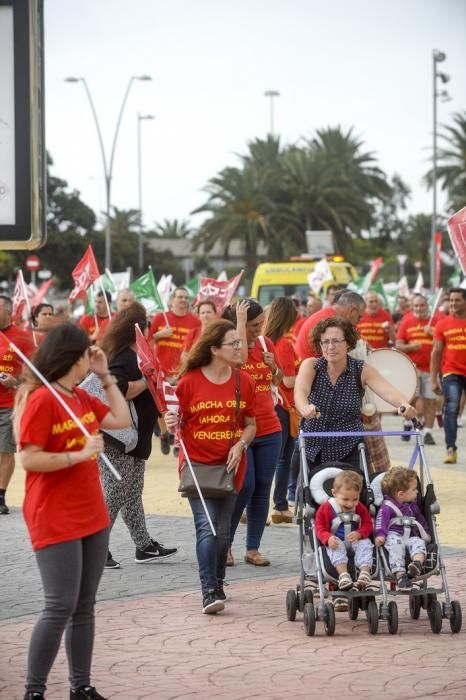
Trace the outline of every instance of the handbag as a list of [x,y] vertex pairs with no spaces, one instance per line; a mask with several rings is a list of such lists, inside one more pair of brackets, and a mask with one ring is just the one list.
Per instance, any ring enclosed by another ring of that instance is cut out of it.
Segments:
[[[112,430],[100,430],[105,434],[116,440],[124,446],[124,452],[127,454],[132,451],[136,447],[139,438],[138,431],[138,418],[134,402],[131,400],[127,402],[132,422],[130,427]],[[81,382],[80,387],[84,389],[87,393],[100,399],[104,404],[109,405],[108,399],[100,380],[95,373],[92,372]]]
[[[190,460],[194,472],[199,485],[199,488],[204,498],[215,498],[224,497],[228,495],[234,495],[238,493],[235,486],[234,480],[235,474],[234,470],[227,472],[226,464],[214,465],[205,464]],[[199,498],[199,494],[190,468],[185,460],[181,469],[180,481],[178,490],[182,495],[182,497]],[[239,371],[235,369],[235,395],[236,399],[235,416],[235,420],[229,450],[233,442],[239,417],[240,405],[240,382]]]

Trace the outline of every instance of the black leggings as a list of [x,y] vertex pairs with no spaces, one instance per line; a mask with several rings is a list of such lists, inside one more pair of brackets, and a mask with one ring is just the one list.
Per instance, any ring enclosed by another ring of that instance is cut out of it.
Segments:
[[70,684],[73,689],[90,684],[90,671],[94,637],[94,611],[96,594],[106,559],[108,548],[108,530],[106,529],[90,536],[49,546],[35,552],[44,590],[45,606],[33,630],[29,647],[27,681],[26,690],[44,693],[48,675],[58,652],[63,634],[65,630],[65,646],[69,669]]

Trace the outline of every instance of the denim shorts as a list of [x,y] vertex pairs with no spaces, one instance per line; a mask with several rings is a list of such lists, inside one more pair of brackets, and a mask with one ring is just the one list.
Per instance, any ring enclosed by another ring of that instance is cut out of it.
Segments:
[[419,371],[417,371],[419,382],[418,391],[417,389],[416,395],[426,399],[434,399],[438,398],[432,390],[431,377],[430,372]]

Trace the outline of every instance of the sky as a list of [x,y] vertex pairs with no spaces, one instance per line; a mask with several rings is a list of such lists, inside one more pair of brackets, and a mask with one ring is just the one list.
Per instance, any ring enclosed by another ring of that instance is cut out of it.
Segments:
[[[276,89],[281,95],[274,99],[275,132],[285,145],[313,135],[316,129],[338,125],[354,131],[389,176],[398,173],[412,190],[409,213],[432,212],[432,194],[421,184],[432,150],[432,49],[440,49],[448,58],[438,67],[452,78],[445,86],[452,100],[438,103],[438,123],[449,123],[453,113],[466,109],[466,0],[212,0],[45,0],[46,145],[54,161],[53,174],[66,180],[97,213],[105,209],[103,167],[96,130],[83,84],[64,82],[67,76],[84,77],[93,97],[108,160],[123,95],[132,76],[151,75],[152,82],[133,81],[118,135],[113,171],[111,202],[120,209],[138,208],[138,174],[137,135],[138,115],[152,114],[156,119],[141,121],[142,212],[146,228],[165,219],[189,219],[195,227],[203,219],[189,213],[206,201],[206,182],[225,167],[239,164],[236,154],[246,152],[248,141],[265,137],[270,130],[270,101],[263,92]],[[439,211],[446,202],[440,193]]]

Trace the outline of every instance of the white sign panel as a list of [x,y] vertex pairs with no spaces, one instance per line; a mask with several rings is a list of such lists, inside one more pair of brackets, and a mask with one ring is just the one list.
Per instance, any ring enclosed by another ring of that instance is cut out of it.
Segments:
[[15,204],[15,114],[14,107],[15,103],[14,88],[14,51],[13,28],[13,8],[8,6],[0,6],[0,225],[16,225]]

